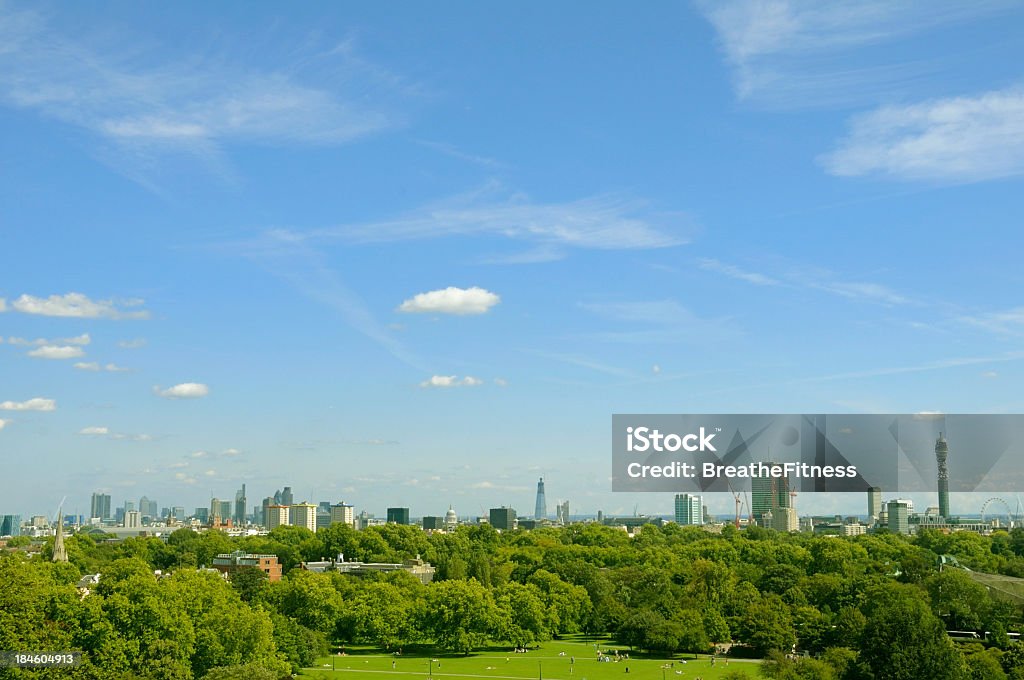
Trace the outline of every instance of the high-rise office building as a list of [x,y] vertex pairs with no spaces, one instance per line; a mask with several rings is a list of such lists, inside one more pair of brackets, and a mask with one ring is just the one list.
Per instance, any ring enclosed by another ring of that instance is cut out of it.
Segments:
[[102,520],[106,520],[111,518],[111,498],[109,494],[105,494],[101,492],[96,492],[92,494],[91,509],[91,513],[90,517]]
[[795,509],[791,507],[780,507],[772,511],[772,520],[769,526],[777,531],[788,533],[798,531],[799,529],[799,519]]
[[131,511],[125,512],[124,528],[138,528],[142,526],[141,513],[135,510]]
[[410,521],[410,513],[409,508],[395,507],[388,507],[386,513],[386,518],[388,523],[393,523],[403,525],[408,525]]
[[246,485],[242,484],[241,490],[236,491],[235,499],[234,514],[233,516],[235,524],[239,526],[244,526],[246,521],[247,502],[246,491]]
[[289,524],[290,514],[290,507],[282,505],[271,505],[266,508],[267,513],[266,526],[267,530],[272,530],[276,527]]
[[569,501],[567,500],[557,504],[556,507],[557,520],[559,524],[564,525],[569,524]]
[[899,500],[893,500],[888,502],[887,507],[887,516],[888,528],[892,533],[909,534],[909,508],[906,502]]
[[868,512],[869,517],[873,522],[877,522],[883,509],[882,504],[882,489],[879,487],[870,487],[867,492]]
[[281,504],[290,506],[294,504],[294,499],[292,490],[290,486],[285,486],[281,493]]
[[939,515],[943,518],[949,518],[949,501],[948,478],[947,460],[948,456],[948,444],[941,432],[935,444],[935,452],[938,469],[937,481],[939,508]]
[[196,507],[193,515],[195,519],[204,524],[208,523],[209,519],[209,509],[205,507]]
[[140,499],[138,510],[144,518],[155,519],[159,517],[158,512],[158,503],[154,500],[150,500],[144,496]]
[[341,502],[331,506],[331,520],[332,524],[346,524],[354,528],[355,524],[354,506]]
[[0,516],[0,536],[9,536],[13,537],[21,535],[21,527],[22,521],[20,515],[9,514]]
[[302,526],[316,533],[317,526],[316,522],[317,510],[317,506],[308,502],[306,503],[301,503],[290,506],[289,511],[289,524],[296,526]]
[[493,508],[489,510],[489,523],[496,529],[504,531],[509,531],[516,528],[516,510],[506,507],[500,508]]
[[675,523],[682,525],[703,525],[703,513],[702,500],[701,496],[685,493],[675,495]]
[[538,520],[545,519],[547,515],[547,511],[545,491],[544,481],[543,477],[540,477],[537,486],[535,508],[534,519]]
[[[761,520],[765,512],[777,510],[779,508],[791,508],[789,481],[787,477],[781,476],[776,477],[768,474],[761,476],[756,476],[751,479],[751,511],[755,520]],[[762,464],[769,472],[774,468],[783,469],[780,463],[766,462]]]
[[444,530],[444,518],[437,516],[424,516],[422,519],[422,529],[429,531],[437,531]]

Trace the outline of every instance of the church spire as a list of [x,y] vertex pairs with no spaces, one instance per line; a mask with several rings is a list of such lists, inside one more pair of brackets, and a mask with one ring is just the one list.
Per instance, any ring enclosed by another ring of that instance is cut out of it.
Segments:
[[61,505],[58,515],[55,539],[53,550],[52,561],[57,562],[68,562],[68,555],[64,544],[63,527],[63,514]]

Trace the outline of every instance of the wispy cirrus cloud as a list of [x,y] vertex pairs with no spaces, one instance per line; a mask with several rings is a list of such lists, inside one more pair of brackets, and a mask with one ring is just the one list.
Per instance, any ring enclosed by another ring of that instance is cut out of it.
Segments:
[[0,11],[0,102],[84,129],[128,156],[146,156],[173,151],[214,157],[225,144],[236,143],[338,145],[403,123],[395,102],[412,97],[416,88],[389,71],[362,58],[351,41],[320,45],[308,40],[292,42],[290,51],[277,50],[280,41],[268,35],[261,51],[266,58],[240,62],[223,57],[231,50],[190,51],[187,57],[172,57],[150,38],[118,30],[116,43],[88,25],[74,34],[60,31],[44,14],[28,9],[13,10],[3,6]]
[[887,106],[851,118],[848,135],[841,140],[835,150],[819,159],[827,171],[837,176],[878,176],[896,179],[964,183],[1024,175],[1024,89],[1015,87],[971,96],[946,98],[905,106]]
[[698,264],[701,269],[708,271],[712,271],[724,274],[729,277],[760,286],[775,286],[782,285],[782,282],[776,279],[760,273],[746,270],[731,264],[724,263],[716,259],[705,258],[698,261]]
[[730,278],[759,286],[812,289],[836,295],[852,300],[877,303],[888,306],[918,304],[915,300],[894,290],[889,286],[878,282],[859,280],[846,280],[835,273],[820,269],[812,269],[805,267],[792,267],[782,274],[770,275],[748,269],[714,259],[703,259],[698,261],[698,266],[703,270],[722,274]]
[[687,243],[696,223],[683,213],[659,213],[651,210],[645,202],[614,195],[605,195],[561,202],[540,203],[519,192],[510,191],[500,183],[491,182],[479,190],[431,203],[400,216],[374,222],[345,224],[303,231],[289,230],[285,232],[289,238],[310,243],[380,243],[453,237],[489,236],[528,242],[548,247],[608,250],[639,250],[671,247]]
[[853,3],[834,0],[699,0],[698,6],[717,33],[719,44],[733,70],[734,88],[739,99],[770,107],[797,108],[859,104],[904,91],[908,83],[937,73],[934,65],[925,60],[909,61],[869,48],[923,34],[943,26],[966,23],[1014,6],[1005,0],[980,0],[970,3],[943,0],[927,3],[896,3],[883,0],[865,0]]
[[736,335],[738,331],[729,318],[706,318],[698,316],[673,299],[647,301],[583,303],[579,307],[622,325],[625,329],[600,332],[593,335],[595,339],[611,342],[659,343],[670,343],[684,341],[712,341]]
[[999,311],[979,313],[968,315],[962,315],[956,319],[961,322],[1000,335],[1007,335],[1018,336],[1024,334],[1024,306]]

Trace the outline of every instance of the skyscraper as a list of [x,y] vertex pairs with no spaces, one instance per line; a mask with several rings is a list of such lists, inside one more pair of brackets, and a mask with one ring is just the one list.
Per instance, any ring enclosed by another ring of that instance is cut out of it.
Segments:
[[90,517],[102,520],[110,519],[111,515],[111,498],[109,494],[105,494],[101,492],[96,492],[92,494],[91,509],[91,513]]
[[247,501],[246,494],[246,486],[243,482],[241,490],[236,491],[234,513],[234,520],[237,526],[244,526],[246,518]]
[[290,486],[285,486],[281,493],[281,504],[290,506],[294,504],[294,499],[292,490]]
[[937,481],[939,506],[939,515],[943,518],[949,518],[949,500],[947,459],[948,455],[948,444],[941,431],[935,445],[935,452],[938,468],[938,477]]
[[[789,492],[789,479],[783,476],[777,477],[769,475],[752,477],[751,482],[752,493],[751,512],[756,520],[760,520],[766,512],[775,510],[779,508],[789,508],[791,504]],[[766,462],[762,464],[770,469],[777,466],[781,467],[780,463]]]
[[682,525],[703,525],[703,516],[702,499],[700,495],[684,494],[677,494],[675,497],[675,523]]
[[562,525],[569,525],[569,501],[567,500],[556,505],[556,512],[558,523]]
[[158,503],[154,500],[150,500],[144,496],[140,498],[138,510],[144,518],[154,519],[159,517],[158,512]]
[[545,490],[543,477],[541,477],[538,482],[537,486],[535,510],[534,519],[539,520],[547,517],[546,503]]
[[882,490],[878,487],[870,487],[867,492],[868,496],[868,514],[872,521],[878,521],[882,508],[882,503],[881,496]]

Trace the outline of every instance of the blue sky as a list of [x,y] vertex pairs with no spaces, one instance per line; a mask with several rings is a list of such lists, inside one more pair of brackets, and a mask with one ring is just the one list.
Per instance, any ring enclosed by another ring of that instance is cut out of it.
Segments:
[[[610,493],[609,438],[611,413],[1021,412],[1024,318],[1020,195],[1024,170],[1024,9],[1012,2],[811,3],[768,1],[696,3],[394,6],[324,3],[284,8],[236,4],[0,4],[0,446],[7,483],[1,512],[52,513],[61,496],[85,513],[93,490],[192,508],[248,484],[250,505],[288,483],[300,499],[346,501],[381,515],[387,505],[409,505],[414,516],[510,504],[529,515],[537,476],[546,475],[548,502],[569,498],[574,512],[671,512],[671,496]],[[862,511],[863,499],[805,498],[800,509]],[[731,499],[711,498],[712,511],[729,512]]]

